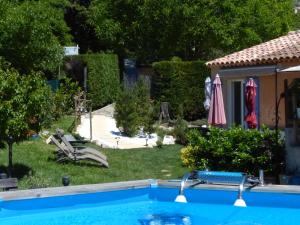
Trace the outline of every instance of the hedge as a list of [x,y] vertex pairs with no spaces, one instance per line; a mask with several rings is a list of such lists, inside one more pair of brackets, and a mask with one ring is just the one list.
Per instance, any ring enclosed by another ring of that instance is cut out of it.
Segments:
[[80,55],[78,58],[82,60],[86,65],[88,69],[88,76],[87,80],[88,92],[87,98],[92,100],[92,104],[93,110],[104,106],[116,100],[120,87],[120,81],[118,61],[117,55],[113,54],[87,54],[85,55]]
[[205,78],[211,74],[203,61],[183,61],[176,59],[171,61],[162,61],[153,63],[153,67],[155,71],[152,81],[152,97],[156,100],[161,102],[165,101],[170,103],[173,112],[175,116],[181,115],[186,119],[191,120],[206,117],[206,112],[203,106],[204,98],[204,88]]
[[92,100],[92,107],[95,108],[101,107],[116,100],[119,91],[120,83],[118,60],[117,55],[111,54],[88,54],[84,56],[84,61],[86,62],[88,69],[88,98]]

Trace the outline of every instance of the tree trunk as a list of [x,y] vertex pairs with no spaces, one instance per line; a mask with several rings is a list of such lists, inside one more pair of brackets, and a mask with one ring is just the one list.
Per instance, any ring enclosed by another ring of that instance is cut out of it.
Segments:
[[12,148],[13,142],[8,142],[9,149],[8,156],[9,163],[8,168],[8,175],[10,179],[12,176],[12,171],[13,167],[12,160]]

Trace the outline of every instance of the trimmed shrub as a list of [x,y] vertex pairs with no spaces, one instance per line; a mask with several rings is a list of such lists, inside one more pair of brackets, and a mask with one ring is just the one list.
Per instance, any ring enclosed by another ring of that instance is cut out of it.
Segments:
[[279,142],[276,144],[276,133],[264,127],[261,131],[255,130],[245,130],[240,127],[236,127],[226,130],[212,127],[207,137],[203,137],[198,131],[194,130],[188,133],[188,137],[189,145],[181,150],[181,156],[183,164],[192,169],[197,169],[202,170],[208,168],[211,170],[228,171],[236,171],[245,172],[249,174],[257,174],[259,169],[264,169],[268,174],[279,174],[284,158],[284,142],[278,138]]
[[88,54],[84,56],[84,61],[86,62],[88,69],[88,82],[87,80],[88,88],[88,98],[92,100],[92,107],[95,109],[103,106],[116,100],[119,91],[120,83],[118,60],[117,55],[111,54]]
[[188,130],[188,125],[187,121],[186,121],[179,117],[176,121],[173,132],[174,137],[175,135],[176,141],[176,142],[180,144],[185,145],[187,144],[187,138],[186,134]]
[[193,120],[198,118],[202,118],[206,116],[206,112],[203,106],[204,98],[204,86],[205,78],[211,74],[208,69],[202,61],[182,61],[177,58],[172,59],[174,60],[157,62],[153,63],[153,67],[156,73],[153,77],[152,82],[152,95],[154,99],[161,102],[165,101],[170,103],[173,113],[177,116],[183,113],[183,117],[189,120]]

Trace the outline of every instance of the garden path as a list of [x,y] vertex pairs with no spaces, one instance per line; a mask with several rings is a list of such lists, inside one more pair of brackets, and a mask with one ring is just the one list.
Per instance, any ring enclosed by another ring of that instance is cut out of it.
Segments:
[[[104,147],[120,149],[127,149],[136,148],[151,147],[155,146],[157,139],[156,134],[152,134],[150,139],[147,140],[148,146],[146,146],[146,138],[141,136],[132,137],[128,137],[122,136],[119,130],[116,126],[116,122],[113,117],[114,113],[114,105],[112,104],[100,109],[92,112],[92,141],[98,145]],[[81,123],[76,130],[79,135],[87,139],[90,139],[90,122],[89,115],[88,114],[81,116]]]

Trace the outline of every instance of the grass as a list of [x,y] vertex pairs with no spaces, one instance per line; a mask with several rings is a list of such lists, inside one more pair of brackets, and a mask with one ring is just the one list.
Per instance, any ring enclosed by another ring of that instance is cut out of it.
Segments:
[[[178,145],[164,146],[161,148],[149,148],[124,150],[110,149],[101,149],[101,152],[107,155],[110,166],[110,168],[104,168],[90,161],[84,161],[76,163],[70,162],[61,164],[56,162],[55,155],[55,145],[47,145],[43,139],[37,140],[26,141],[19,144],[14,144],[13,149],[14,177],[19,178],[19,188],[24,189],[46,187],[62,186],[61,182],[62,176],[66,175],[70,176],[72,185],[99,183],[153,178],[156,179],[179,179],[188,170],[182,166],[180,156],[180,150],[182,146]],[[0,151],[0,171],[7,171],[8,153],[7,148]],[[67,118],[55,125],[51,130],[57,127],[61,127],[67,130],[68,124],[72,122],[71,118]],[[92,144],[93,147],[100,149],[98,146]]]
[[56,132],[55,131],[57,128],[62,129],[65,131],[69,131],[68,132],[73,129],[74,125],[74,117],[72,116],[65,116],[63,117],[57,121],[53,123],[50,129],[48,129],[52,132]]

